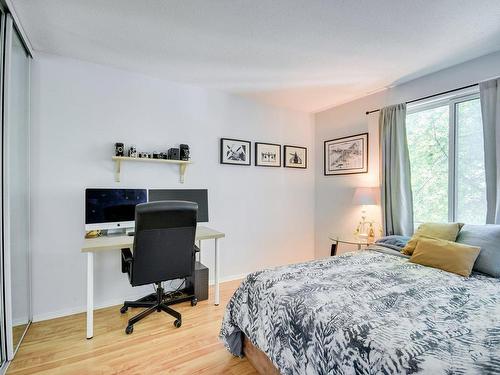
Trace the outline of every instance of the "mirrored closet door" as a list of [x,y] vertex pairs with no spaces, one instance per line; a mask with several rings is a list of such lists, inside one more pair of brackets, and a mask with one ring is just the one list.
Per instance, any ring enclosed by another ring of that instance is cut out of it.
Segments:
[[11,17],[7,14],[6,18],[5,37],[3,122],[3,230],[5,287],[5,304],[7,351],[7,359],[11,359],[18,347],[31,321],[31,293],[29,240],[30,235],[29,176],[30,90],[30,57],[14,25]]

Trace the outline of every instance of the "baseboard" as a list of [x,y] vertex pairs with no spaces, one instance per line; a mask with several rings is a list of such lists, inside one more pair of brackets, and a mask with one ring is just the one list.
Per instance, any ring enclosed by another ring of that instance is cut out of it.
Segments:
[[[33,314],[33,322],[38,322],[72,315],[86,312],[86,306],[79,306],[75,307],[39,314]],[[134,300],[139,298],[143,296],[144,292],[108,300],[104,302],[94,305],[94,309],[100,309],[122,304],[124,300]],[[226,276],[220,278],[220,283],[242,279],[246,277],[250,273],[245,273],[243,274]],[[210,286],[214,285],[214,280],[210,278],[209,283]]]
[[24,317],[20,318],[14,319],[12,321],[12,326],[15,327],[19,325],[23,325],[28,323],[29,319],[28,317]]
[[[38,322],[58,318],[86,312],[86,306],[80,306],[39,314],[33,314],[33,322]],[[113,306],[122,304],[126,300],[133,300],[138,299],[144,296],[144,290],[143,292],[118,298],[111,299],[104,302],[100,303],[94,305],[94,310]]]
[[[245,278],[250,272],[246,273],[245,273],[237,275],[233,275],[227,276],[220,278],[220,283],[232,281]],[[213,279],[209,279],[209,285],[214,285],[214,283],[215,283]]]

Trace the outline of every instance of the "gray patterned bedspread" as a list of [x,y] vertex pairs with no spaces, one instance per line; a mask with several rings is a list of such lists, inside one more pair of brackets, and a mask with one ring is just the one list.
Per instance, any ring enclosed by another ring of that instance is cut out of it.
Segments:
[[404,258],[372,251],[364,251],[256,272],[247,276],[229,302],[223,320],[220,336],[228,349],[235,355],[241,355],[241,331],[247,336],[253,344],[266,353],[282,374],[500,374],[500,280],[478,274],[466,278],[439,270],[410,263]]

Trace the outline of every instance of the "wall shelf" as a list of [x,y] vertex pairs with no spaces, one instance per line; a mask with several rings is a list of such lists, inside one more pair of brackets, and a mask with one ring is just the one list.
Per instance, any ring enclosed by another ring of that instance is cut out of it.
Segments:
[[112,156],[112,159],[115,163],[115,181],[120,183],[121,162],[126,161],[131,161],[151,163],[157,163],[174,164],[179,165],[180,182],[184,184],[184,177],[187,165],[193,163],[190,161],[165,159],[136,158],[131,157]]

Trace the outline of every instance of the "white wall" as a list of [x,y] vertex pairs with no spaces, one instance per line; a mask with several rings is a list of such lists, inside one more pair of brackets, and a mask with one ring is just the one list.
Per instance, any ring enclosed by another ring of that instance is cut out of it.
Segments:
[[[315,257],[322,257],[329,254],[330,242],[328,238],[329,233],[341,235],[347,235],[352,233],[360,216],[360,207],[353,206],[351,201],[355,186],[379,186],[378,113],[365,115],[366,111],[377,109],[384,106],[403,102],[446,91],[500,76],[500,52],[479,58],[385,90],[319,113],[315,114],[315,174],[316,178],[315,189]],[[370,139],[370,152],[369,173],[347,176],[323,176],[323,141],[331,139],[369,131]],[[368,216],[375,219],[380,223],[380,207],[371,207]],[[342,250],[350,250],[345,245]]]
[[[308,260],[314,256],[314,159],[310,158],[309,169],[303,170],[219,165],[219,137],[228,137],[274,143],[304,145],[313,156],[314,136],[312,115],[277,109],[224,93],[171,83],[116,69],[48,55],[38,55],[33,63],[32,80],[32,223],[33,305],[34,319],[38,320],[85,310],[86,257],[80,252],[84,234],[84,188],[89,187],[201,188],[209,188],[210,226],[226,233],[227,237],[221,241],[221,276],[226,279],[268,266]],[[173,166],[141,163],[126,163],[122,165],[122,183],[115,184],[111,156],[115,141],[135,144],[142,150],[164,150],[180,143],[190,144],[194,164],[188,167],[184,186],[179,183],[178,168]],[[110,252],[95,256],[95,300],[97,306],[117,304],[125,299],[149,293],[151,287],[132,288],[120,270],[119,252]],[[204,243],[201,260],[212,269],[213,241]]]

